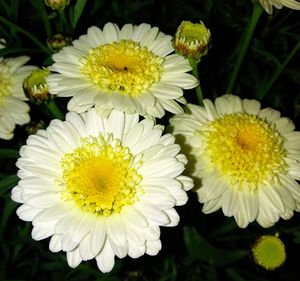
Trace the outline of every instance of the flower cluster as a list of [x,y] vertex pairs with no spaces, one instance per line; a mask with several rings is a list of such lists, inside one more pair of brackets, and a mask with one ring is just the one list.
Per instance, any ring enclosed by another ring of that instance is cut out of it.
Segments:
[[83,260],[96,259],[99,269],[103,272],[108,272],[113,268],[115,257],[122,258],[128,255],[134,259],[145,254],[156,255],[161,249],[160,226],[174,226],[178,224],[179,217],[174,207],[184,205],[188,198],[186,192],[194,186],[191,178],[183,175],[187,159],[180,151],[180,146],[175,143],[175,137],[170,134],[163,134],[164,126],[155,125],[154,117],[163,117],[165,110],[175,113],[184,113],[178,103],[187,103],[183,97],[183,89],[190,89],[197,85],[197,79],[187,72],[191,70],[188,60],[177,54],[171,54],[174,50],[171,43],[172,37],[147,24],[136,26],[128,24],[119,29],[117,25],[108,22],[101,31],[97,26],[89,28],[88,33],[53,55],[54,64],[48,69],[36,70],[24,80],[24,89],[30,100],[38,104],[48,99],[48,92],[59,97],[71,97],[65,121],[53,120],[46,130],[38,130],[35,135],[28,136],[27,144],[20,149],[20,157],[17,162],[19,183],[12,191],[12,199],[22,204],[17,211],[18,216],[24,221],[32,221],[33,226],[32,237],[37,241],[51,236],[49,248],[52,252],[66,251],[69,266],[75,267]]
[[[240,228],[245,228],[254,221],[266,228],[273,225],[281,218],[290,219],[295,211],[300,211],[300,142],[300,134],[291,120],[281,116],[279,111],[269,108],[262,108],[257,100],[245,99],[229,94],[218,97],[214,102],[208,99],[200,100],[198,105],[186,102],[184,91],[196,89],[196,94],[200,93],[197,65],[211,46],[211,32],[202,22],[194,24],[184,20],[173,37],[145,23],[139,25],[127,24],[121,27],[109,22],[101,29],[95,26],[88,28],[87,33],[72,42],[70,37],[58,33],[47,41],[52,57],[53,64],[42,69],[26,64],[30,57],[0,58],[0,139],[11,140],[16,125],[23,125],[30,122],[28,99],[37,106],[53,106],[53,99],[68,98],[66,115],[51,121],[46,130],[44,122],[34,123],[27,131],[31,134],[20,150],[20,156],[17,162],[19,182],[12,190],[11,199],[22,205],[16,210],[19,218],[33,223],[32,237],[36,240],[50,238],[49,248],[52,252],[65,251],[69,266],[76,267],[83,261],[95,259],[100,271],[109,272],[114,268],[115,258],[137,258],[145,254],[156,255],[161,249],[160,226],[171,227],[179,224],[179,216],[174,207],[185,205],[188,199],[187,191],[193,189],[197,194],[203,213],[208,214],[221,209],[226,217],[233,217]],[[256,262],[268,269],[275,269],[285,261],[284,247],[275,238],[263,237],[254,248],[252,253]],[[296,1],[259,0],[264,9],[271,15],[273,6],[300,9],[300,4]],[[45,1],[46,5],[62,14],[71,1]],[[274,240],[281,258],[278,262],[268,258],[266,249]],[[164,127],[155,119],[164,117],[166,113],[174,115],[169,119],[168,133],[164,133]],[[6,42],[0,39],[0,48],[5,48]]]

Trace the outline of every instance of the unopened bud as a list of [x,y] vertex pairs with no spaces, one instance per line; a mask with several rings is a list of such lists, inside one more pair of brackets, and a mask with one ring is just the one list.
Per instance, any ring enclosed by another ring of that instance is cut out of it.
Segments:
[[211,34],[209,30],[205,26],[202,22],[194,24],[189,21],[183,21],[178,28],[175,35],[173,39],[173,45],[176,53],[180,54],[185,57],[199,60],[202,56],[206,55],[211,45]]
[[285,246],[282,241],[278,238],[278,234],[274,235],[265,235],[260,237],[255,243],[251,249],[252,255],[255,263],[267,270],[274,270],[279,267],[284,263],[286,259],[286,255]]
[[45,5],[53,9],[54,10],[61,10],[63,9],[70,4],[70,0],[44,0]]
[[50,49],[54,52],[58,52],[59,51],[63,48],[67,46],[71,45],[72,41],[72,39],[70,36],[66,36],[60,33],[54,35],[47,40],[47,44]]
[[23,86],[24,92],[27,98],[32,102],[36,104],[41,104],[41,103],[49,101],[50,95],[49,96],[48,86],[45,78],[51,73],[48,69],[36,69],[38,70],[33,70],[31,74],[24,80]]

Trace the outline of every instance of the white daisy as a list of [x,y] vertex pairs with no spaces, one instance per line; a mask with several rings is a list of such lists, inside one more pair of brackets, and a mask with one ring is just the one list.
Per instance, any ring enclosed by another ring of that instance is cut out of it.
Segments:
[[267,13],[272,14],[273,12],[273,6],[278,9],[280,9],[284,6],[288,8],[296,10],[300,10],[300,2],[296,0],[258,0]]
[[117,25],[108,22],[102,30],[94,26],[89,28],[87,34],[74,41],[72,46],[66,47],[58,53],[53,55],[54,64],[49,68],[58,74],[51,74],[47,79],[50,93],[63,97],[72,97],[68,105],[68,109],[79,113],[83,112],[95,105],[98,111],[102,113],[109,112],[114,108],[130,113],[136,112],[144,116],[163,117],[165,110],[175,113],[181,113],[182,109],[177,102],[185,103],[182,89],[190,89],[197,85],[197,78],[185,72],[192,70],[188,60],[177,54],[170,55],[174,50],[171,43],[172,37],[163,33],[156,27],[152,27],[148,24],[142,24],[138,26],[127,24],[120,29]]
[[204,100],[204,107],[188,104],[189,113],[172,117],[170,121],[175,134],[184,143],[183,147],[189,160],[189,171],[198,182],[196,186],[199,200],[203,204],[203,213],[211,213],[221,208],[226,216],[233,216],[239,226],[243,228],[255,220],[263,227],[271,227],[279,218],[288,219],[292,216],[294,210],[300,211],[300,187],[296,180],[300,180],[300,132],[294,131],[295,127],[291,120],[280,116],[280,112],[269,108],[261,109],[260,103],[255,100],[242,99],[232,95],[225,95],[216,99],[215,104],[208,100]]
[[28,123],[30,120],[29,111],[29,107],[24,101],[28,99],[25,97],[22,85],[24,80],[36,67],[31,65],[23,66],[30,58],[26,56],[21,56],[14,58],[0,58],[0,138],[7,140],[13,138],[13,133],[16,124],[21,125]]
[[66,114],[66,121],[53,120],[46,130],[39,130],[36,135],[29,136],[27,144],[20,149],[21,158],[17,160],[19,184],[12,191],[12,200],[23,204],[16,212],[22,220],[31,221],[33,225],[32,236],[37,241],[51,236],[49,249],[53,252],[66,251],[69,266],[76,267],[83,260],[96,259],[99,269],[103,272],[108,272],[113,268],[115,256],[122,258],[128,255],[134,259],[146,253],[154,256],[161,250],[160,231],[159,226],[174,226],[178,224],[179,217],[173,206],[184,205],[188,199],[185,191],[193,187],[192,179],[182,175],[186,162],[185,155],[179,154],[180,146],[174,143],[175,137],[169,134],[162,135],[163,127],[148,119],[138,122],[139,114],[128,114],[113,110],[107,118],[100,118],[94,108],[80,115],[73,112]]

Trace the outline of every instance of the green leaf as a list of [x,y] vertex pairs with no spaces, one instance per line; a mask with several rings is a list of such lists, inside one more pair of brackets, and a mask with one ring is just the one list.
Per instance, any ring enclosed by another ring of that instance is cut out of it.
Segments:
[[224,235],[229,233],[237,229],[237,225],[235,221],[231,218],[229,218],[225,220],[224,223],[217,228],[211,233],[210,238],[215,238],[224,236]]
[[32,5],[36,10],[37,12],[41,17],[43,21],[47,35],[49,38],[51,34],[51,28],[49,20],[45,6],[44,2],[42,1],[30,0],[32,1],[30,1]]
[[196,259],[219,267],[228,265],[233,263],[239,260],[247,255],[249,251],[243,250],[235,250],[229,249],[231,250],[217,248],[212,245],[207,241],[197,232],[195,228],[191,228],[185,227],[184,230],[184,238],[185,244],[190,255]]
[[87,2],[87,0],[77,0],[75,6],[71,7],[70,12],[70,18],[71,24],[74,30],[76,28],[78,21],[83,12],[85,6]]
[[248,281],[242,277],[233,270],[231,269],[226,269],[226,272],[227,274],[230,279],[230,280],[235,281]]
[[0,158],[18,158],[19,156],[19,152],[18,150],[10,149],[1,149],[0,147]]
[[15,202],[13,202],[10,198],[6,198],[4,205],[3,211],[2,213],[0,226],[1,232],[4,232],[5,229],[10,216],[14,210],[15,210],[17,206]]
[[15,175],[10,175],[0,181],[0,195],[1,197],[9,190],[17,184],[19,178]]

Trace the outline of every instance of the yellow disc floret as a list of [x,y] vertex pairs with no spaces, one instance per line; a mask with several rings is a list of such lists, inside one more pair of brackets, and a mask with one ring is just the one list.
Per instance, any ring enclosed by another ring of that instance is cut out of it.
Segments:
[[265,181],[271,182],[276,176],[276,174],[287,171],[287,165],[284,159],[286,155],[286,151],[283,146],[284,139],[273,126],[261,118],[257,116],[241,113],[235,113],[226,115],[210,122],[203,133],[205,146],[205,154],[207,158],[224,178],[227,182],[240,188],[248,188],[253,191],[261,184]]
[[4,105],[4,101],[7,96],[11,95],[10,90],[13,80],[12,76],[10,75],[9,68],[8,66],[0,61],[0,106],[2,106]]
[[82,139],[82,145],[71,153],[64,155],[61,160],[63,175],[64,188],[62,192],[62,200],[74,200],[82,210],[98,215],[108,216],[115,212],[120,212],[123,206],[133,204],[143,192],[139,184],[142,178],[137,172],[136,165],[132,167],[134,159],[128,148],[121,145],[119,140],[110,140],[111,136],[105,137],[99,134],[99,137],[89,137]]
[[131,40],[120,40],[122,41],[101,45],[96,48],[92,49],[88,55],[82,59],[83,65],[81,70],[90,80],[104,91],[108,93],[117,92],[133,96],[137,96],[150,87],[154,83],[160,80],[163,70],[163,66],[164,58],[157,56],[145,47],[143,47],[138,43]]

